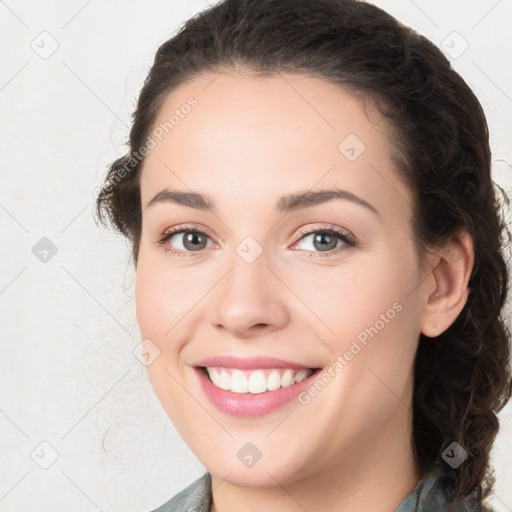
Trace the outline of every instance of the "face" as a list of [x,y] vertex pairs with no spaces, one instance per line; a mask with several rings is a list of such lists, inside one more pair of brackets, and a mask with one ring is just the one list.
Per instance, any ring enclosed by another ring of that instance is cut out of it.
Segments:
[[[137,321],[151,357],[147,369],[155,393],[180,434],[207,469],[216,477],[245,486],[283,485],[306,478],[365,467],[409,447],[413,364],[420,328],[420,274],[411,231],[411,194],[397,177],[391,162],[392,148],[383,121],[338,86],[309,76],[287,75],[261,79],[248,74],[205,75],[171,93],[160,111],[141,175],[143,222],[136,278]],[[204,367],[210,367],[215,385],[207,376]]]

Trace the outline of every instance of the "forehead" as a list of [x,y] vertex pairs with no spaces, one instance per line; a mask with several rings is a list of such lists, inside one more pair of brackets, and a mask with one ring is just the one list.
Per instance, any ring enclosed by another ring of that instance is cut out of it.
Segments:
[[392,145],[386,125],[376,111],[369,109],[342,87],[312,76],[284,74],[262,78],[250,73],[241,74],[221,73],[203,75],[179,87],[168,96],[160,109],[150,134],[156,143],[146,156],[141,177],[141,191],[144,205],[163,188],[191,189],[205,192],[218,198],[219,203],[228,202],[245,208],[258,197],[258,207],[266,197],[273,206],[272,198],[301,189],[342,187],[376,204],[390,202],[395,210],[398,205],[397,196],[410,203],[409,193],[396,176],[391,159]]

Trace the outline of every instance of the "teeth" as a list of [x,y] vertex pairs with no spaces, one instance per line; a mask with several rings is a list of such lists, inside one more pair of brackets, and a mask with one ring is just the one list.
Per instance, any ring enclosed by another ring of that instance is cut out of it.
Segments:
[[238,393],[248,393],[248,382],[246,377],[243,372],[239,370],[235,370],[231,377],[231,385],[230,387],[233,392]]
[[313,370],[305,369],[301,369],[295,376],[295,382],[299,382],[305,379],[311,375],[314,371]]
[[248,391],[251,393],[259,393],[267,391],[267,380],[263,372],[259,371],[255,371],[251,373],[251,374],[248,380]]
[[221,374],[219,380],[219,385],[222,389],[227,390],[229,390],[231,385],[231,379],[228,373],[226,372],[221,372]]
[[279,372],[275,370],[273,370],[267,378],[267,389],[271,391],[274,390],[279,389],[281,386],[281,378]]
[[236,393],[244,394],[248,393],[257,394],[278,389],[281,387],[288,387],[309,377],[315,371],[311,369],[284,369],[246,370],[206,367],[206,369],[211,380],[214,385],[223,389]]
[[281,386],[283,387],[287,387],[294,383],[294,378],[293,371],[291,370],[286,370],[284,374],[281,379]]

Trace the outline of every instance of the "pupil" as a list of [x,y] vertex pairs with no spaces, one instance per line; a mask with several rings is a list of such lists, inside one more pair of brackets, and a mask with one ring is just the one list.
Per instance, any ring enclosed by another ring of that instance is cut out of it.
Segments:
[[[335,237],[328,233],[320,233],[314,236],[314,245],[316,249],[325,249],[327,250],[334,249],[336,246],[337,241]],[[325,237],[327,237],[327,244],[322,244],[322,242],[325,242]],[[320,246],[317,246],[317,242],[319,242]],[[330,238],[330,242],[329,244],[329,240]]]
[[[195,245],[198,243],[198,239],[204,238],[204,235],[194,232],[186,232],[184,238],[184,245],[187,249],[192,250],[197,250],[199,246]],[[203,248],[202,245],[199,249]]]

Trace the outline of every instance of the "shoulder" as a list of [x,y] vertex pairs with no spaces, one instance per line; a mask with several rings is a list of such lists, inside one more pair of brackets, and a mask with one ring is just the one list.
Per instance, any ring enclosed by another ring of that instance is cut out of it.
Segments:
[[471,497],[467,497],[466,499],[455,502],[445,509],[445,512],[497,512],[491,505],[484,500],[479,504]]
[[451,502],[445,489],[450,482],[450,478],[439,468],[434,468],[423,477],[412,492],[405,499],[395,512],[497,512],[486,502],[478,503],[473,494],[469,495],[461,499]]
[[209,512],[211,505],[211,476],[207,471],[204,475],[197,479],[161,506],[150,512]]
[[458,508],[455,510],[459,510],[462,512],[497,512],[491,505],[484,500],[479,503],[476,500],[473,495],[471,495],[457,503]]

